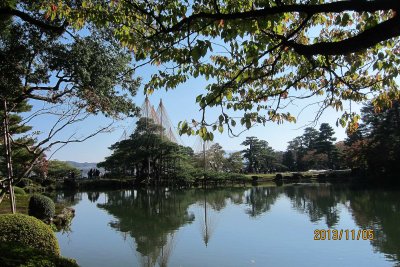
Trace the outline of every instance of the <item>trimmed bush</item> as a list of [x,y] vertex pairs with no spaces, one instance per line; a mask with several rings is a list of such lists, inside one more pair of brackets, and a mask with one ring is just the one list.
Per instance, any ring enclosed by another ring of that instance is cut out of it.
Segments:
[[60,251],[57,239],[50,227],[41,221],[33,217],[22,214],[5,214],[0,216],[0,243],[6,242],[19,244],[31,248],[40,250],[46,253],[58,256],[60,255]]
[[14,186],[14,193],[17,195],[24,195],[27,193],[23,190],[25,189],[19,188],[21,187]]
[[29,203],[28,214],[42,220],[53,218],[55,214],[55,205],[53,201],[49,198],[43,195],[37,194],[35,194],[31,196]]

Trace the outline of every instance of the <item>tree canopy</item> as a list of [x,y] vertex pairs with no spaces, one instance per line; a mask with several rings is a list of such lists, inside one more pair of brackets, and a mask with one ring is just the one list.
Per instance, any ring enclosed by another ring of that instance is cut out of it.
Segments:
[[[362,102],[370,98],[377,109],[387,107],[391,100],[400,98],[396,80],[398,76],[399,50],[398,38],[400,31],[397,26],[400,21],[398,13],[400,6],[398,0],[348,1],[331,1],[321,0],[301,1],[287,0],[249,1],[245,0],[143,1],[128,0],[120,1],[105,1],[86,0],[82,1],[60,1],[56,3],[36,0],[35,5],[28,5],[32,9],[41,10],[45,20],[35,21],[18,5],[7,5],[0,9],[1,13],[19,17],[47,30],[59,31],[64,24],[82,28],[88,22],[109,28],[123,45],[132,50],[138,65],[149,63],[159,66],[158,73],[153,74],[150,82],[144,86],[148,94],[159,88],[171,89],[184,82],[191,76],[196,77],[201,76],[210,81],[203,94],[199,95],[196,99],[203,113],[208,106],[221,108],[221,117],[206,120],[204,113],[201,122],[195,120],[190,123],[181,124],[182,133],[197,133],[206,139],[210,139],[209,128],[222,131],[225,126],[231,134],[235,134],[231,127],[236,125],[235,111],[242,111],[240,123],[248,128],[257,123],[295,121],[294,116],[287,111],[286,107],[294,102],[317,95],[322,96],[320,112],[329,106],[342,111],[347,100]],[[356,129],[359,115],[350,111],[344,111],[338,122],[352,131]]]
[[347,146],[346,151],[346,158],[349,165],[353,168],[357,168],[363,170],[367,170],[370,175],[380,176],[393,178],[397,176],[400,168],[398,163],[400,159],[400,107],[399,102],[393,102],[391,108],[385,108],[381,113],[376,113],[371,102],[362,108],[362,123],[357,131],[348,137],[346,141]]
[[327,123],[321,123],[319,130],[309,127],[305,128],[303,135],[297,137],[288,143],[288,147],[283,156],[283,164],[292,170],[299,170],[318,169],[329,168],[334,169],[342,167],[344,165],[341,158],[339,160],[339,152],[334,141],[336,141],[333,128]]
[[248,147],[240,153],[243,153],[243,158],[246,159],[246,171],[252,173],[265,172],[263,173],[275,171],[280,167],[277,163],[277,155],[269,145],[267,141],[263,140],[260,140],[256,137],[252,136],[250,137],[246,137],[246,139],[241,145]]
[[48,167],[47,176],[53,179],[68,178],[70,178],[72,172],[74,173],[74,177],[79,177],[81,173],[78,169],[67,162],[55,160],[51,160],[49,161],[48,162]]
[[[131,98],[136,92],[140,79],[134,78],[131,66],[131,57],[126,49],[120,47],[111,36],[102,31],[93,28],[90,36],[84,37],[77,35],[69,40],[62,35],[43,29],[42,25],[36,23],[41,17],[41,11],[30,11],[35,5],[26,4],[22,1],[17,1],[20,8],[35,20],[15,19],[5,16],[1,21],[2,26],[0,30],[0,98],[7,103],[8,107],[7,113],[19,111],[18,107],[23,103],[34,100],[38,103],[42,103],[43,109],[37,108],[28,114],[24,114],[22,126],[44,115],[49,120],[49,124],[54,121],[54,125],[47,132],[41,129],[35,129],[35,132],[30,132],[32,142],[23,144],[14,137],[12,145],[23,147],[33,155],[31,164],[26,164],[25,169],[20,171],[21,176],[27,175],[36,161],[46,149],[59,145],[64,145],[71,142],[79,142],[108,129],[109,125],[102,127],[83,137],[78,137],[74,132],[70,137],[63,140],[57,135],[73,124],[81,122],[93,114],[103,114],[109,117],[118,118],[122,115],[134,115],[138,110]],[[11,1],[8,8],[12,8],[16,1]],[[41,132],[45,136],[40,139],[36,139]],[[0,6],[2,12],[7,8]],[[11,128],[10,135],[19,133],[14,133]],[[55,21],[50,24],[58,23]]]
[[[19,179],[28,175],[43,156],[43,152],[55,146],[59,148],[71,142],[81,142],[101,132],[110,131],[111,122],[84,135],[77,132],[76,128],[71,130],[71,125],[82,122],[92,115],[102,114],[115,120],[124,115],[133,116],[138,110],[131,98],[135,94],[141,79],[135,78],[131,63],[132,58],[128,50],[117,43],[114,37],[102,29],[91,27],[89,37],[80,33],[72,34],[65,19],[48,16],[42,12],[42,1],[16,1],[12,0],[0,2],[0,98],[2,102],[4,139],[4,145],[8,168],[6,180],[0,179],[0,202],[6,191],[5,186],[10,185],[14,178]],[[25,148],[25,151],[15,151],[25,158],[23,164],[19,164],[18,169],[13,178],[12,163],[10,155],[14,154],[11,147]],[[26,125],[39,117],[48,121],[48,129],[35,129],[31,131]],[[36,109],[26,114],[16,122],[12,122],[18,117],[9,114],[30,110],[19,110],[23,103],[36,104]],[[19,132],[13,132],[12,123],[22,124]],[[71,133],[65,138],[60,137],[60,133],[69,128]],[[11,135],[22,134],[29,135],[29,139]],[[78,7],[74,1],[68,1],[69,5]]]
[[152,119],[146,118],[140,118],[137,122],[135,131],[128,139],[115,143],[110,148],[113,152],[105,161],[98,164],[99,167],[103,167],[113,175],[127,175],[136,176],[136,183],[140,183],[145,179],[150,177],[157,181],[167,177],[173,176],[179,180],[182,172],[186,172],[190,176],[189,171],[194,168],[190,164],[190,156],[193,152],[190,147],[184,147],[165,139],[168,139],[161,135],[164,132],[162,126],[155,123]]

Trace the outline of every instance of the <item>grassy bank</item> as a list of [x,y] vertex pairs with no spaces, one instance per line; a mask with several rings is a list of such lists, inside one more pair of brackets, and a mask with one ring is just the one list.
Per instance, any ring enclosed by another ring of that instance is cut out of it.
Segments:
[[[16,202],[17,212],[19,213],[28,215],[28,211],[29,201],[31,195],[27,194],[25,195],[16,195]],[[5,214],[10,213],[11,208],[10,207],[10,201],[8,198],[4,198],[2,202],[0,204],[0,214]],[[65,207],[65,205],[60,203],[56,203],[55,205],[56,209],[56,214],[59,214]]]
[[254,179],[253,178],[253,177],[257,177],[257,181],[271,181],[275,179],[279,173],[283,178],[291,178],[297,175],[302,177],[306,179],[311,179],[315,178],[315,179],[323,177],[330,178],[347,178],[351,174],[351,170],[316,170],[314,171],[292,172],[281,172],[277,173],[259,174],[260,173],[254,174],[248,174],[244,175],[250,180]]

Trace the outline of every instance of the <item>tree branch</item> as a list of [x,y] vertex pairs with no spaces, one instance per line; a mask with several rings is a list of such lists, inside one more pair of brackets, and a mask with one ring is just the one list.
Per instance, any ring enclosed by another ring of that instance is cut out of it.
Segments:
[[60,35],[64,33],[68,25],[69,24],[65,21],[61,26],[53,25],[49,24],[37,19],[26,13],[10,7],[4,7],[0,8],[0,15],[3,16],[11,15],[12,16],[16,16],[28,23],[32,24],[39,27],[48,32],[55,33]]
[[400,19],[398,15],[373,27],[368,29],[357,35],[341,41],[335,42],[322,42],[310,45],[299,44],[293,41],[286,41],[285,44],[293,48],[298,53],[305,56],[318,55],[341,55],[355,52],[372,47],[381,42],[392,38],[400,36]]
[[349,0],[347,1],[343,1],[321,4],[316,4],[312,5],[308,4],[302,4],[284,5],[272,7],[266,7],[262,9],[253,10],[241,12],[225,13],[212,13],[200,12],[183,19],[174,25],[162,31],[168,33],[178,31],[182,29],[184,25],[189,24],[194,21],[200,19],[225,20],[250,19],[264,18],[268,16],[286,13],[304,13],[308,15],[313,15],[321,13],[340,13],[345,11],[362,12],[372,12],[386,10],[396,10],[400,9],[400,2],[396,0],[360,1]]

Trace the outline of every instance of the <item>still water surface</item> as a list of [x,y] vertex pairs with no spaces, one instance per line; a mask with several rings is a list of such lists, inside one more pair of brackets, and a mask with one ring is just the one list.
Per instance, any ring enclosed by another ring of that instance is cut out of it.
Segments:
[[[322,184],[302,184],[277,187],[234,188],[214,189],[198,189],[171,191],[167,189],[151,190],[131,190],[104,192],[59,193],[57,200],[72,202],[76,211],[76,215],[72,222],[70,231],[57,234],[63,256],[75,258],[82,267],[119,266],[300,266],[400,266],[400,196],[398,190],[372,190]],[[374,230],[374,240],[345,240],[345,234],[340,240],[314,240],[314,232],[318,229],[327,229],[347,230],[370,229]]]

